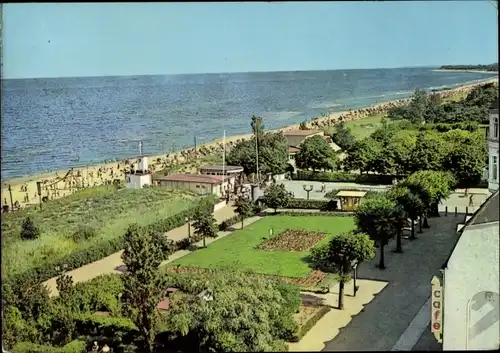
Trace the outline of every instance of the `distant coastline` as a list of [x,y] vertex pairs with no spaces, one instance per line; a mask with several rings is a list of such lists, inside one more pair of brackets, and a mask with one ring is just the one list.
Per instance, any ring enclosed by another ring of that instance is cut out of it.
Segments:
[[443,65],[437,69],[432,71],[439,72],[464,72],[475,73],[498,74],[498,63],[492,63],[494,64],[480,65]]
[[438,68],[440,69],[435,69],[431,71],[436,72],[465,72],[472,73],[491,74],[498,75],[498,71],[477,70],[469,69],[444,69]]

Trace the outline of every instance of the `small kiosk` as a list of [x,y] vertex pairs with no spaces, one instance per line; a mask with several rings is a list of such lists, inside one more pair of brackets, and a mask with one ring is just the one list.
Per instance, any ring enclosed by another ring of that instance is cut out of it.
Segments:
[[338,193],[334,196],[340,200],[340,205],[342,210],[348,211],[352,211],[356,210],[360,203],[362,198],[366,195],[367,192],[363,191],[351,191],[343,190],[338,192]]

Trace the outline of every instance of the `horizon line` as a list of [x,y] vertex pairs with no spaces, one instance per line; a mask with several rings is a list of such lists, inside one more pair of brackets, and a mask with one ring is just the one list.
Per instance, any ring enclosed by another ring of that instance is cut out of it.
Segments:
[[[41,77],[29,77],[7,78],[3,78],[3,80],[22,80],[45,79],[59,79],[82,78],[123,77],[132,77],[155,76],[175,76],[198,75],[210,75],[233,74],[241,74],[264,73],[296,72],[311,72],[334,71],[346,71],[379,70],[401,69],[424,68],[438,68],[444,65],[419,65],[415,66],[388,67],[384,68],[360,68],[338,69],[292,70],[261,71],[219,72],[191,73],[181,73],[171,74],[167,73],[163,74],[133,74],[111,75],[103,75],[99,76],[89,75],[77,76]],[[453,65],[447,64],[451,66],[462,66],[467,64]]]

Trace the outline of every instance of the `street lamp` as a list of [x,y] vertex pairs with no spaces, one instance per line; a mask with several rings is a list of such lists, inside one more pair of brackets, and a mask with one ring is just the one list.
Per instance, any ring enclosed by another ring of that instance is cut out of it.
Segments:
[[307,200],[309,200],[309,194],[313,189],[313,185],[303,185],[304,192],[305,190],[307,193]]
[[352,264],[354,274],[353,279],[353,289],[354,297],[356,297],[356,294],[359,288],[360,287],[356,285],[357,273],[358,262],[356,260],[351,263],[351,266]]
[[188,228],[188,238],[192,237],[191,236],[191,232],[190,217],[186,216],[185,219],[186,224],[187,222]]

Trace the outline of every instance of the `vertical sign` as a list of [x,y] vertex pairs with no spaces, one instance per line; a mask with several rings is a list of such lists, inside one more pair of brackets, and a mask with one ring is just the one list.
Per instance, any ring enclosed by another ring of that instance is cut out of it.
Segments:
[[434,335],[439,343],[443,342],[442,341],[442,320],[443,314],[442,287],[439,279],[435,275],[431,282],[432,293],[431,294],[431,331]]

